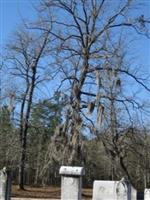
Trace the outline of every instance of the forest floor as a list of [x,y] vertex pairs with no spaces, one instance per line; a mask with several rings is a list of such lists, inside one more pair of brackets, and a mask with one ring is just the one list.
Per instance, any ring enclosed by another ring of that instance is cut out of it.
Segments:
[[[31,198],[38,199],[60,199],[60,188],[58,187],[35,187],[27,186],[26,185],[25,190],[20,190],[19,191],[18,186],[13,186],[12,189],[12,199],[20,199],[22,200],[28,198],[28,200]],[[82,195],[82,199],[84,200],[88,200],[92,199],[92,189],[83,189]]]

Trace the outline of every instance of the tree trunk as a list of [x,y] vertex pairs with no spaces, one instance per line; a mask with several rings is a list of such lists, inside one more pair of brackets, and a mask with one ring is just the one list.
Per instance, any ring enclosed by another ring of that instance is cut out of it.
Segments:
[[26,153],[26,134],[23,140],[21,146],[22,144],[21,151],[22,149],[21,154],[21,156],[19,170],[19,189],[25,190],[24,189],[25,176],[24,178],[25,171],[25,167]]
[[[38,147],[38,151],[37,154],[38,152],[37,156],[36,169],[35,173],[34,184],[37,185],[39,180],[40,164],[41,150],[41,144],[39,141]],[[39,139],[42,140],[42,138]]]

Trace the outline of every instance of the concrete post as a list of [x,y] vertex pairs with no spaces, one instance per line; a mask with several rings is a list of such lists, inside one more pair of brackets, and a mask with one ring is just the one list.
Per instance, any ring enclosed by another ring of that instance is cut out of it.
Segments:
[[4,169],[0,170],[0,200],[10,200],[11,194],[11,176],[10,171],[7,171],[6,168],[2,168]]
[[60,169],[59,173],[61,174],[61,200],[81,200],[82,192],[82,176],[85,174],[84,171],[83,167],[78,167],[62,166]]

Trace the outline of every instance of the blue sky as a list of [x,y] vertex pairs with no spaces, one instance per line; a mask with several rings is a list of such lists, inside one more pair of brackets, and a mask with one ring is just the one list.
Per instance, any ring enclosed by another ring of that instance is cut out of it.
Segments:
[[[40,1],[38,0],[0,0],[0,45],[1,47],[5,45],[13,35],[13,31],[15,31],[17,27],[21,24],[23,19],[27,19],[31,20],[32,19],[36,16],[35,11],[33,7],[33,5],[38,3]],[[144,37],[139,41],[135,42],[134,43],[132,47],[132,51],[137,55],[138,55],[138,59],[136,62],[143,67],[144,66],[146,72],[150,74],[150,40],[149,40]],[[145,3],[145,6],[141,9],[143,10],[137,11],[141,14],[143,14],[150,17],[150,0],[136,0],[136,1]],[[146,99],[150,95],[144,92],[143,94]],[[110,0],[111,3],[118,0]],[[1,54],[2,52],[2,47],[1,49]]]
[[[33,19],[36,15],[33,6],[39,2],[39,0],[0,0],[0,46],[4,46],[9,40],[13,34],[13,33],[19,24],[21,24],[23,19]],[[140,42],[138,41],[133,44],[133,51],[138,55],[139,61],[138,61],[140,65],[146,65],[144,66],[150,65],[150,40],[145,39],[147,38],[142,37],[142,41],[140,38]],[[142,10],[138,11],[141,15],[143,12],[145,16],[149,16],[150,19],[150,0],[135,0],[137,1],[146,3]],[[146,67],[146,71],[150,72],[150,67]],[[116,0],[110,0],[111,4],[114,1],[118,1]],[[1,49],[1,54],[2,52],[2,47]]]
[[32,0],[34,1],[28,0],[0,0],[0,30],[1,28],[0,35],[0,45],[5,45],[7,42],[12,33],[22,21],[24,19],[33,19],[35,15],[35,12],[31,3],[38,2],[38,0]]
[[[32,5],[35,4],[36,4],[40,1],[38,0],[0,0],[0,45],[4,46],[7,42],[12,33],[22,21],[21,21],[23,18],[28,19],[33,19],[35,16],[35,12]],[[150,59],[149,54],[150,56],[150,50],[149,45],[150,47],[150,42],[147,41],[147,39],[143,38],[143,41],[140,42],[138,50],[142,55],[141,57],[142,63],[148,64],[146,63],[149,63],[150,65]],[[150,18],[150,0],[142,0],[146,5],[143,9],[144,14],[149,16]],[[110,0],[110,2],[114,1],[116,0]],[[139,0],[135,0],[140,2],[142,2]]]
[[[36,15],[33,5],[35,5],[40,1],[38,0],[0,0],[0,45],[1,47],[5,45],[13,35],[13,33],[22,22],[23,19],[30,19],[28,20],[34,19]],[[138,64],[144,66],[145,66],[146,71],[150,73],[150,40],[144,37],[143,37],[138,41],[133,43],[132,48],[134,53],[137,54],[138,58]],[[136,2],[144,2],[145,6],[142,7],[142,10],[138,10],[139,14],[143,14],[144,12],[144,15],[149,17],[150,19],[150,0],[136,0]],[[111,3],[118,0],[110,0]],[[2,52],[2,48],[0,48],[1,50],[1,54]]]

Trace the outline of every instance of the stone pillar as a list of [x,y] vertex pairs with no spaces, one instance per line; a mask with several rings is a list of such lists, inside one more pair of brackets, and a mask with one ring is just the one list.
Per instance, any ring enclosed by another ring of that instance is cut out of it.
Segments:
[[11,194],[11,176],[10,171],[7,171],[6,168],[2,168],[4,169],[0,170],[0,200],[10,200]]
[[144,191],[144,200],[150,200],[150,189],[147,189],[147,187]]
[[82,194],[82,177],[85,173],[83,167],[78,167],[62,166],[59,172],[61,176],[61,200],[81,200]]

